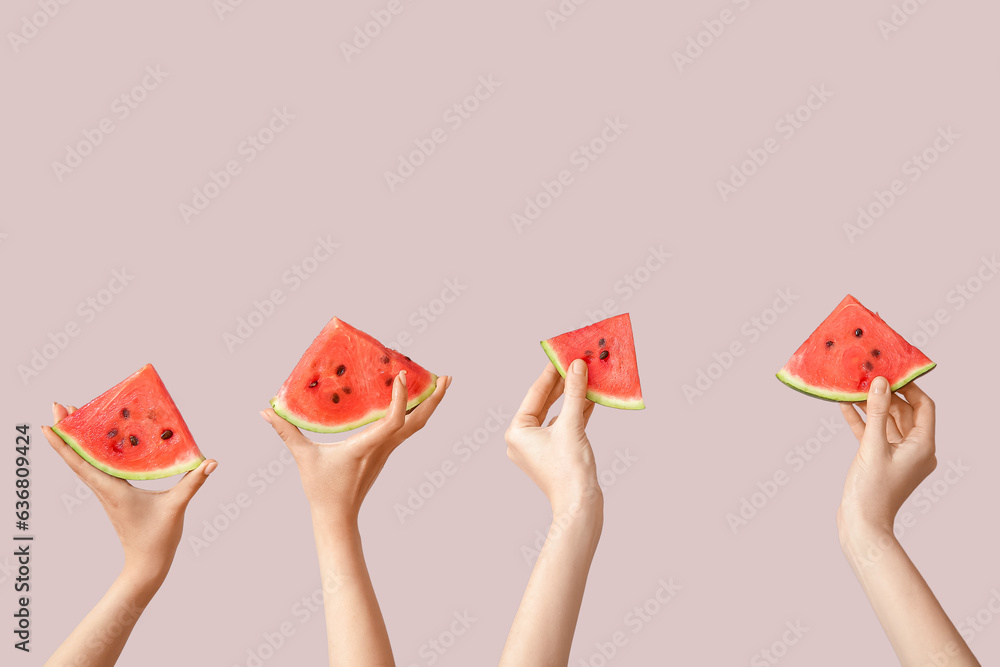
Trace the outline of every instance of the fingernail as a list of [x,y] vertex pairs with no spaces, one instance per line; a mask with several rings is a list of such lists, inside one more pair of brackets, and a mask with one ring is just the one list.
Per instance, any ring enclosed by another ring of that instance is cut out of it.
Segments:
[[213,461],[212,463],[208,464],[205,469],[205,475],[208,476],[216,469],[218,465],[217,462]]
[[402,370],[399,374],[400,381],[401,385],[405,387],[406,385],[406,371]]
[[887,393],[888,388],[888,384],[887,380],[883,377],[879,376],[873,382],[871,386],[871,393],[878,395]]
[[449,389],[452,382],[452,376],[447,376],[445,385],[445,389]]
[[260,411],[260,413],[259,413],[267,423],[271,424],[272,423],[270,418],[268,414],[264,411]]
[[577,359],[572,362],[570,370],[575,374],[584,374],[586,371],[586,363],[581,359]]

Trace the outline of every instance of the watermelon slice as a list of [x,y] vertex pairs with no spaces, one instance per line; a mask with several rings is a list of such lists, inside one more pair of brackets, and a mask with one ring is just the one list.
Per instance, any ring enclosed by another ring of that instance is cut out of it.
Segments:
[[156,479],[170,476],[194,469],[205,459],[165,386],[152,365],[148,364],[137,372],[54,425],[52,429],[83,458],[97,468],[116,477],[127,479]]
[[271,403],[276,413],[291,423],[310,431],[330,433],[354,429],[385,416],[391,401],[393,381],[401,370],[406,370],[407,409],[411,409],[430,396],[435,389],[437,377],[414,362],[407,356],[386,347],[374,338],[335,317],[323,329],[303,355]]
[[849,294],[800,347],[777,375],[778,379],[794,389],[825,400],[848,402],[866,401],[871,381],[880,376],[885,377],[894,391],[934,368],[936,364],[887,325],[878,314],[867,309]]
[[571,362],[579,358],[588,364],[588,387],[587,398],[596,403],[610,407],[625,409],[644,409],[631,324],[629,314],[625,313],[540,342],[542,347],[557,370],[564,377]]

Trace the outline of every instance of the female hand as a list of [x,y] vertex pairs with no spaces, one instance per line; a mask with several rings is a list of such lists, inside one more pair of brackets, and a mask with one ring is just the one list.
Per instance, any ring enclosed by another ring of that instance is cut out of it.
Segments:
[[[125,570],[159,585],[166,576],[181,538],[185,510],[189,502],[218,464],[214,459],[206,459],[195,469],[185,474],[173,488],[157,491],[136,488],[127,481],[102,472],[82,458],[49,427],[43,426],[43,432],[52,447],[78,476],[93,492],[108,516],[120,540],[125,556]],[[53,403],[53,419],[57,423],[77,409]]]
[[406,414],[407,394],[405,384],[405,371],[401,371],[394,383],[391,401],[387,415],[362,431],[341,442],[328,444],[314,442],[305,437],[299,429],[269,409],[261,412],[262,417],[271,424],[296,459],[305,493],[314,514],[337,516],[356,521],[363,501],[391,453],[405,440],[423,427],[438,406],[451,382],[451,377],[438,378],[435,391],[409,414]]
[[317,443],[308,439],[294,426],[269,409],[261,412],[262,417],[272,425],[296,459],[305,493],[310,504],[321,577],[327,630],[329,665],[394,665],[391,646],[364,557],[358,525],[358,515],[363,501],[393,450],[425,424],[440,402],[451,382],[451,377],[439,377],[434,393],[407,415],[406,411],[407,395],[404,370],[393,383],[391,402],[386,416],[343,442],[329,444]]
[[[88,463],[48,427],[43,426],[43,432],[52,447],[97,497],[115,529],[124,551],[125,564],[121,573],[105,594],[45,663],[46,667],[63,667],[70,664],[79,667],[110,667],[116,663],[136,623],[167,575],[181,537],[185,510],[190,500],[217,466],[216,460],[206,459],[195,470],[189,471],[172,489],[161,491],[146,490],[133,487],[128,481],[107,474]],[[53,416],[56,424],[75,410],[53,403]]]
[[847,530],[868,528],[891,532],[896,514],[904,502],[916,488],[936,467],[935,446],[935,406],[932,400],[912,382],[899,390],[906,400],[890,392],[887,379],[880,377],[873,380],[867,402],[858,406],[867,416],[867,425],[852,404],[841,404],[842,412],[861,446],[849,470],[838,516],[838,526],[843,534]]
[[[570,364],[565,382],[551,363],[529,390],[505,434],[508,457],[535,482],[549,500],[556,515],[583,503],[603,506],[603,495],[598,482],[596,465],[592,448],[585,431],[595,404],[586,398],[587,366],[583,360],[576,360]],[[548,410],[563,392],[565,396],[560,415],[552,419],[547,426],[543,426]]]
[[[500,666],[567,665],[587,579],[603,526],[603,495],[598,482],[594,454],[585,430],[595,405],[587,399],[587,365],[579,358],[570,364],[565,382],[550,363],[529,390],[505,435],[508,445],[507,454],[539,487],[551,502],[553,521],[530,577],[501,656]],[[543,426],[548,410],[563,392],[565,397],[559,416]]]
[[849,471],[838,516],[841,547],[903,667],[915,667],[931,664],[959,667],[978,667],[978,662],[893,533],[894,519],[902,504],[935,467],[935,405],[913,382],[901,389],[902,398],[891,393],[886,378],[878,377],[872,382],[867,402],[859,406],[868,415],[866,424],[851,404],[842,404],[842,411],[861,445]]

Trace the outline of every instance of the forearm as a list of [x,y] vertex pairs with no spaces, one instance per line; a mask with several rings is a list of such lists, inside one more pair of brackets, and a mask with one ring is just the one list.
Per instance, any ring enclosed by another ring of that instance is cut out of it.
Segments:
[[392,667],[394,663],[389,639],[364,558],[360,534],[356,519],[329,516],[313,512],[313,522],[323,590],[330,666],[350,665],[360,667]]
[[927,664],[941,664],[950,667],[978,667],[979,663],[890,529],[856,526],[841,531],[841,540],[844,552],[903,667],[922,667]]
[[603,500],[599,497],[553,512],[553,522],[533,570],[515,618],[500,660],[501,667],[563,666],[568,663],[572,641],[582,603],[586,582],[603,526]]
[[125,568],[107,592],[44,665],[48,667],[111,667],[116,663],[138,619],[161,584],[165,575],[141,573]]

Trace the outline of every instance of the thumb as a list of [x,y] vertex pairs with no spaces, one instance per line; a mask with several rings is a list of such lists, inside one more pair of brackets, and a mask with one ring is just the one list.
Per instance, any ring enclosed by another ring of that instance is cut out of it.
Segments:
[[586,397],[587,393],[588,371],[587,365],[581,358],[572,362],[567,370],[564,389],[564,400],[557,423],[583,431],[585,427],[585,411],[591,403]]
[[174,488],[173,492],[185,506],[205,482],[210,474],[217,468],[218,464],[214,459],[206,459],[195,469],[187,473]]
[[889,447],[886,430],[892,396],[888,382],[884,377],[879,376],[871,384],[865,408],[867,418],[861,445],[873,454],[880,453]]
[[289,449],[292,449],[293,445],[298,444],[306,440],[305,436],[301,432],[297,427],[275,413],[273,409],[268,409],[260,412],[262,418],[271,425]]

